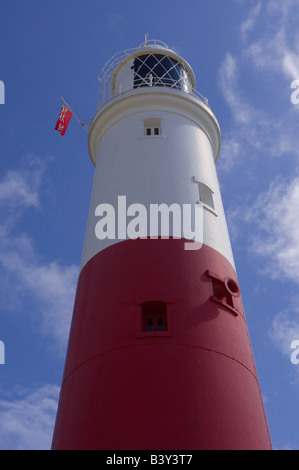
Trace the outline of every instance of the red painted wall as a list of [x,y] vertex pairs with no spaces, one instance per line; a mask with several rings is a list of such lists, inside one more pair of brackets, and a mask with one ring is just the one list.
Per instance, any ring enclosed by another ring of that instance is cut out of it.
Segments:
[[[236,274],[230,263],[219,253],[205,245],[198,251],[184,251],[184,240],[125,240],[113,245],[94,256],[83,268],[79,278],[52,449],[150,450],[243,449],[272,449],[241,299],[238,291]],[[167,301],[167,331],[155,332],[143,332],[142,304],[149,301]]]

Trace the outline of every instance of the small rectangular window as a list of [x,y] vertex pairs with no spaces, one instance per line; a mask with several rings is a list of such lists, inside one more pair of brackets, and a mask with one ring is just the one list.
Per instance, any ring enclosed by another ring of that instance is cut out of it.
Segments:
[[166,330],[165,326],[164,322],[165,324],[165,318],[163,316],[159,316],[157,319],[157,330],[160,331],[164,331]]
[[193,181],[197,183],[198,189],[200,203],[201,201],[206,209],[207,208],[216,215],[217,215],[215,211],[214,194],[213,190],[207,185],[204,183],[202,183],[198,177],[194,176]]
[[142,304],[143,327],[143,331],[151,332],[158,331],[167,331],[167,305],[165,302],[157,301],[152,301],[150,302],[146,302]]
[[161,128],[161,119],[159,118],[146,118],[148,119],[144,119],[144,135],[149,136],[160,136],[162,135]]
[[153,331],[154,325],[153,318],[151,317],[147,317],[146,320],[146,331]]

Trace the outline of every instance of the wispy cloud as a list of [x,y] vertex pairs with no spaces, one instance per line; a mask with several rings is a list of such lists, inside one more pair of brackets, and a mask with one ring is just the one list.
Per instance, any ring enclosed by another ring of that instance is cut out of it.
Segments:
[[291,343],[295,340],[299,340],[299,320],[298,316],[299,312],[299,308],[296,313],[298,314],[294,316],[294,312],[286,311],[281,312],[274,317],[269,335],[275,344],[278,349],[285,355],[290,358],[292,352],[291,347]]
[[[36,250],[34,238],[19,228],[28,210],[39,209],[42,214],[41,191],[45,167],[42,161],[32,156],[21,169],[8,171],[0,182],[0,210],[1,218],[0,241],[0,298],[3,309],[34,319],[35,333],[41,337],[50,337],[56,355],[64,356],[66,346],[79,267],[75,265],[66,265],[56,260],[45,262]],[[50,448],[57,406],[59,386],[49,384],[32,390],[23,390],[17,389],[7,398],[0,400],[0,448],[12,450],[41,450]],[[23,307],[29,304],[30,308]]]
[[10,170],[5,174],[0,182],[0,210],[1,222],[0,233],[3,237],[4,232],[14,226],[22,213],[27,209],[34,208],[36,209],[40,207],[40,197],[39,192],[45,168],[44,162],[32,155],[28,155],[26,159],[26,165],[24,162],[18,170]]
[[118,12],[108,12],[106,15],[106,21],[105,23],[109,29],[111,29],[114,33],[115,34],[120,34],[123,29],[126,20],[124,15]]
[[290,365],[292,373],[289,373],[289,379],[292,384],[298,386],[299,384],[299,372],[298,365],[292,364],[291,357],[294,351],[292,344],[295,341],[299,341],[299,309],[297,307],[293,309],[287,309],[275,315],[269,331],[269,336],[275,347],[279,352],[285,356]]
[[246,216],[247,220],[255,223],[258,233],[253,240],[252,247],[255,253],[267,259],[268,267],[268,275],[274,278],[283,280],[287,279],[293,283],[299,284],[299,222],[298,218],[299,208],[299,177],[295,177],[293,180],[287,179],[276,178],[271,184],[268,190],[260,194],[254,204],[247,212]]
[[[252,2],[246,18],[240,25],[239,31],[242,48],[227,52],[219,69],[219,83],[221,91],[233,118],[226,130],[218,168],[227,172],[232,170],[236,162],[243,158],[244,171],[249,179],[250,170],[256,177],[250,191],[242,193],[237,204],[231,206],[228,211],[228,218],[233,217],[230,222],[232,234],[250,248],[250,254],[261,268],[257,274],[281,283],[288,291],[285,309],[273,313],[269,335],[276,348],[290,360],[291,352],[290,345],[293,340],[299,339],[298,303],[299,267],[299,180],[298,172],[299,168],[298,108],[290,103],[290,85],[292,80],[299,79],[299,34],[298,29],[299,17],[298,0],[269,0]],[[283,157],[283,177],[281,176],[282,162],[277,163],[277,159]],[[264,94],[273,98],[262,99]],[[264,28],[257,28],[260,21]],[[245,83],[239,77],[245,77]]]
[[245,40],[247,39],[249,33],[253,30],[257,23],[261,9],[261,2],[258,2],[252,9],[249,13],[249,14],[245,21],[242,23],[240,28],[241,32],[242,39]]
[[292,40],[288,40],[287,25],[281,25],[279,29],[274,32],[265,34],[263,37],[249,45],[246,51],[247,57],[251,59],[254,64],[257,68],[270,71],[271,70],[283,75],[286,79],[291,80],[297,79],[299,76],[299,56],[296,44],[294,45]]
[[[299,340],[299,310],[298,305],[299,297],[298,293],[299,279],[299,222],[298,218],[299,208],[299,175],[292,178],[275,178],[266,191],[260,193],[253,204],[240,207],[234,213],[235,220],[242,221],[241,225],[245,225],[248,231],[247,242],[251,251],[251,256],[258,257],[262,260],[262,269],[259,274],[273,280],[280,282],[284,292],[288,292],[286,309],[277,313],[273,312],[274,316],[269,331],[269,335],[275,346],[281,353],[287,356],[290,362],[292,340]],[[294,375],[296,382],[298,377]]]
[[239,69],[242,65],[242,58],[237,58],[228,52],[225,57],[219,69],[219,86],[232,115],[232,123],[230,132],[228,128],[223,136],[222,151],[218,165],[221,170],[228,171],[232,169],[235,161],[246,153],[259,150],[264,146],[266,138],[269,141],[269,132],[271,119],[267,117],[266,113],[257,107],[253,106],[250,101],[250,97],[240,84],[239,75]]
[[218,168],[226,172],[230,171],[233,167],[235,162],[240,155],[242,151],[241,144],[239,140],[233,134],[224,137],[222,141],[221,158],[218,164]]
[[50,449],[54,423],[56,414],[57,404],[59,391],[59,387],[49,384],[33,390],[21,390],[15,391],[10,399],[0,400],[0,450],[46,450]]
[[265,13],[266,16],[265,21],[266,27],[264,28],[262,36],[258,39],[249,44],[245,52],[246,54],[258,68],[270,71],[274,71],[278,74],[283,74],[286,79],[291,80],[299,78],[299,59],[298,28],[299,15],[298,2],[291,0],[279,1],[275,0],[271,0],[266,4]]
[[298,9],[298,4],[297,0],[285,0],[282,2],[279,0],[268,0],[267,6],[267,10],[271,13],[276,13],[284,20],[286,20],[290,15],[293,16],[296,11],[293,11],[297,9],[297,14],[299,14]]
[[[298,3],[291,0],[286,2],[268,1],[262,8],[259,0],[249,11],[248,16],[240,26],[240,39],[244,41],[242,49],[235,52],[227,52],[219,69],[219,85],[224,98],[228,105],[233,119],[231,129],[224,136],[223,154],[220,158],[219,167],[227,171],[231,169],[236,158],[248,154],[259,151],[263,151],[263,158],[277,157],[288,154],[293,154],[299,158],[299,142],[297,128],[299,106],[291,105],[290,99],[291,93],[290,85],[292,80],[299,78],[299,34],[297,26],[299,19]],[[264,87],[269,95],[272,91],[274,103],[279,99],[281,104],[279,112],[273,110],[270,103],[263,100]],[[263,22],[264,28],[259,32],[259,36],[248,34],[255,26],[260,18]],[[262,86],[260,90],[257,86],[251,87],[250,76],[256,85],[258,76]],[[246,82],[241,80],[240,76],[244,77],[245,72]],[[289,25],[295,23],[296,27],[290,28]]]
[[40,207],[40,196],[39,191],[42,181],[43,167],[39,158],[30,159],[28,166],[22,169],[8,172],[0,182],[0,210],[2,222],[0,233],[0,268],[1,272],[0,291],[0,298],[7,309],[20,308],[22,298],[27,295],[35,307],[30,310],[30,315],[35,317],[39,332],[52,337],[63,350],[66,345],[75,292],[75,288],[79,269],[77,265],[65,265],[58,261],[44,262],[37,252],[34,241],[31,236],[20,230],[18,224],[27,209]]
[[[38,206],[38,191],[39,181],[37,181],[36,174],[31,175],[30,181],[20,173],[13,171],[9,171],[4,178],[0,184],[0,204],[5,206],[14,208],[24,206],[22,207]],[[29,183],[33,182],[33,186]]]
[[248,99],[239,86],[238,77],[238,60],[231,53],[227,53],[225,58],[220,68],[219,75],[219,82],[222,93],[230,108],[234,119],[239,124],[247,125],[255,119],[256,115],[259,111],[253,108],[250,104]]
[[[25,234],[14,238],[10,237],[2,238],[2,242],[0,250],[0,259],[2,274],[8,279],[11,286],[18,286],[11,293],[14,297],[17,293],[20,299],[24,296],[29,296],[34,305],[34,309],[30,311],[31,317],[35,317],[38,326],[37,330],[41,333],[55,340],[59,346],[64,347],[67,340],[75,293],[75,289],[78,273],[78,266],[74,265],[67,266],[55,261],[48,263],[42,262],[36,252],[32,239]],[[5,292],[6,299],[9,294]],[[15,298],[12,305],[16,304]]]

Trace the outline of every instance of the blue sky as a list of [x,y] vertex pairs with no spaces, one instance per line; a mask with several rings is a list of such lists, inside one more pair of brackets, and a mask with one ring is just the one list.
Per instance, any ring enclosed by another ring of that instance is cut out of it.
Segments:
[[297,0],[188,0],[183,3],[165,0],[146,2],[135,1],[67,0],[44,2],[37,0],[2,0],[0,18],[0,79],[5,83],[5,103],[0,105],[0,339],[5,345],[5,364],[0,365],[0,449],[48,449],[50,445],[87,219],[94,168],[87,152],[87,134],[73,117],[64,138],[53,130],[61,108],[61,94],[84,122],[95,114],[99,95],[98,75],[107,61],[117,52],[140,46],[147,32],[152,39],[161,40],[187,60],[195,72],[198,91],[208,98],[222,129],[222,150],[217,166],[252,345],[274,448],[298,450],[299,446],[297,419],[299,412],[299,366],[291,362],[291,342],[299,339],[299,106],[291,103],[291,82],[299,78],[299,6]]

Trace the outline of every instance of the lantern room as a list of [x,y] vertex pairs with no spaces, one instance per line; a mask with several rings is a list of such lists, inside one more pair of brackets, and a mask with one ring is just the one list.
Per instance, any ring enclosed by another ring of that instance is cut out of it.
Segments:
[[103,100],[100,105],[105,101],[122,93],[139,88],[150,87],[167,87],[176,90],[184,91],[189,94],[194,94],[195,90],[195,77],[191,66],[181,57],[161,41],[146,39],[137,49],[124,51],[113,56],[106,64],[99,79],[102,86]]

